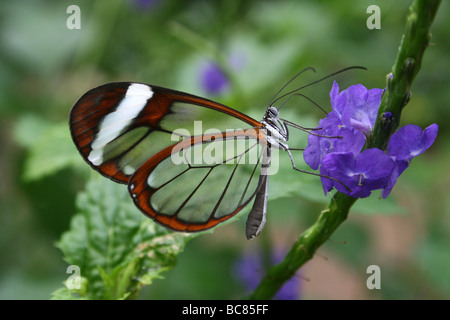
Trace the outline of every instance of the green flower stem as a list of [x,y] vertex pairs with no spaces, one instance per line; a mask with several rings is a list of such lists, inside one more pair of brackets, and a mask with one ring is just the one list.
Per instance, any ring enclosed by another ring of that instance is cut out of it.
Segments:
[[[430,28],[441,0],[414,0],[410,7],[406,25],[406,29],[402,39],[396,61],[391,72],[387,77],[387,88],[383,96],[372,136],[368,141],[367,146],[385,149],[390,136],[398,126],[402,109],[408,101],[410,96],[410,89],[415,76],[419,71],[424,51],[430,41]],[[347,217],[350,209],[357,200],[344,194],[337,192],[326,209],[320,215],[316,223],[304,232],[288,253],[282,262],[269,270],[259,285],[249,297],[251,299],[271,299],[285,282],[295,275],[297,270],[312,258],[317,249],[324,243]],[[386,112],[391,112],[393,117],[389,118],[383,117]]]
[[[386,91],[383,96],[378,113],[378,117],[374,127],[372,136],[369,140],[368,147],[377,147],[384,150],[387,146],[389,138],[398,126],[402,110],[408,102],[411,94],[410,91],[413,81],[420,69],[423,55],[431,37],[430,29],[441,0],[415,0],[410,7],[407,19],[405,32],[402,38],[397,57],[391,73],[387,75]],[[387,112],[392,112],[392,117],[387,122],[383,115]]]

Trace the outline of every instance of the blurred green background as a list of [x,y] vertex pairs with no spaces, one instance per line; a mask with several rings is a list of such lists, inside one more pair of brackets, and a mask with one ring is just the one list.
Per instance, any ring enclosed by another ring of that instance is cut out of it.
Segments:
[[[297,83],[304,83],[351,65],[364,65],[369,71],[350,71],[336,78],[342,89],[359,82],[369,88],[384,88],[386,75],[393,65],[411,1],[335,1],[143,0],[59,1],[1,1],[0,9],[0,299],[48,299],[67,277],[67,266],[55,244],[76,212],[75,198],[91,173],[71,142],[67,121],[70,108],[85,91],[104,83],[114,81],[136,81],[159,85],[211,98],[260,119],[272,95],[298,71],[313,65],[317,71],[300,78]],[[403,113],[402,124],[416,124],[424,128],[433,123],[440,125],[438,138],[432,148],[416,159],[399,180],[388,200],[379,200],[376,196],[358,201],[348,219],[300,272],[297,281],[298,299],[450,299],[450,201],[445,188],[450,186],[449,104],[450,2],[443,1],[432,29],[432,43],[425,53],[422,68],[413,86],[411,101]],[[286,169],[271,178],[268,224],[262,235],[252,242],[244,238],[245,214],[239,219],[191,241],[179,258],[177,266],[142,291],[141,299],[231,299],[243,297],[246,290],[236,275],[235,264],[242,256],[269,248],[278,252],[286,251],[302,232],[313,222],[329,200],[322,195],[319,179],[292,172],[286,156]],[[282,116],[302,125],[314,125],[322,114],[309,102],[298,97],[284,107]],[[216,94],[207,93],[201,82],[202,67],[212,61],[228,71],[230,87]],[[307,89],[304,93],[328,110],[331,80]],[[374,264],[381,267],[381,290],[370,290],[366,288],[367,267]],[[366,26],[367,6],[377,4],[381,10],[381,30],[369,30]],[[66,23],[71,14],[65,11],[74,3],[81,9],[81,29],[69,30]],[[294,132],[294,142],[306,147],[306,134]]]

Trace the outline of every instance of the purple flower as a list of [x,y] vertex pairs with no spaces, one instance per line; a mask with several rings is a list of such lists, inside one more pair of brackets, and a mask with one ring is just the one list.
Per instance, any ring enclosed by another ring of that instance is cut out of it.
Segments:
[[255,289],[260,282],[263,276],[262,269],[262,264],[261,255],[256,252],[252,252],[242,256],[237,262],[234,267],[233,273],[235,274],[239,281],[243,283],[244,286],[247,290],[249,292]]
[[401,128],[392,135],[389,141],[388,148],[387,150],[389,155],[395,162],[395,167],[393,173],[388,182],[387,186],[383,190],[382,195],[384,199],[389,195],[398,178],[401,174],[409,165],[413,158],[421,154],[433,144],[437,136],[438,130],[438,124],[433,124],[422,131],[422,129],[415,125],[407,125]]
[[340,183],[334,181],[334,186],[338,191],[346,193],[351,196],[357,198],[364,198],[370,195],[372,190],[383,188],[387,183],[390,176],[394,168],[394,161],[380,149],[372,148],[363,151],[356,156],[352,152],[340,153],[330,153],[324,157],[322,164],[326,169],[329,175],[342,182],[346,186],[351,189],[351,193]]
[[[367,89],[361,85],[354,85],[345,90],[339,92],[339,87],[335,81],[329,94],[333,111],[324,119],[319,120],[319,129],[311,132],[308,138],[308,145],[304,152],[305,162],[314,170],[319,169],[321,175],[331,177],[336,180],[329,179],[325,177],[321,178],[325,194],[334,188],[355,198],[361,198],[368,197],[374,189],[383,189],[382,194],[384,198],[388,196],[401,173],[406,169],[413,158],[421,154],[433,144],[438,132],[438,127],[435,123],[422,131],[420,127],[413,125],[408,125],[400,129],[391,136],[387,150],[382,150],[375,148],[363,150],[367,137],[371,135],[373,126],[377,116],[383,90],[379,89]],[[382,124],[390,122],[393,117],[393,113],[387,112],[382,115]]]
[[200,82],[201,86],[207,93],[211,95],[215,95],[223,93],[229,88],[229,80],[224,72],[216,63],[212,62],[207,62],[201,67],[200,74]]
[[[256,251],[242,256],[235,264],[233,272],[238,280],[243,283],[248,292],[249,292],[255,289],[262,279],[265,269],[262,255],[260,251]],[[277,300],[295,300],[299,298],[299,278],[294,276],[284,284],[274,297]],[[271,257],[270,261],[274,264],[281,262],[284,256],[283,252],[278,250],[274,252]]]

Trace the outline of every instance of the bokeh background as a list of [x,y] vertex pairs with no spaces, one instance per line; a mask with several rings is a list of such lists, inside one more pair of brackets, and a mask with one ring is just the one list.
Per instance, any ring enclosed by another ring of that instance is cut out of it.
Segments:
[[[404,27],[410,1],[287,1],[130,0],[68,1],[39,0],[35,1],[1,1],[0,9],[0,299],[48,299],[67,277],[67,266],[55,243],[69,227],[71,217],[76,213],[75,197],[84,187],[91,170],[78,155],[70,139],[67,121],[70,108],[85,91],[104,83],[114,81],[138,81],[172,88],[211,98],[260,119],[272,95],[297,72],[309,66],[316,67],[317,73],[309,72],[296,81],[298,86],[345,67],[356,65],[365,66],[369,71],[353,70],[336,77],[342,89],[359,82],[369,88],[385,87],[385,77],[393,65]],[[446,190],[450,185],[449,104],[450,2],[443,1],[432,29],[432,43],[425,53],[421,71],[414,82],[411,101],[403,112],[402,124],[412,123],[423,127],[436,123],[441,127],[436,142],[426,153],[415,159],[410,167],[400,178],[389,199],[381,200],[376,196],[356,202],[347,220],[289,284],[288,294],[279,298],[313,299],[450,299],[450,201]],[[244,238],[245,214],[235,221],[189,242],[175,267],[141,293],[140,299],[234,299],[243,297],[267,264],[279,260],[305,229],[313,223],[330,198],[323,197],[319,179],[291,171],[286,155],[286,169],[271,178],[268,222],[262,235],[252,242]],[[283,109],[283,117],[305,126],[316,124],[321,111],[304,99],[295,97]],[[329,79],[302,92],[330,111],[328,94],[332,83]],[[368,5],[377,4],[381,10],[381,30],[369,30],[366,25]],[[369,290],[366,285],[368,266],[375,264],[381,268],[381,289]],[[66,23],[71,14],[65,11],[73,3],[81,9],[81,29],[70,30]],[[294,132],[291,145],[306,146],[306,133]],[[297,155],[296,159],[300,166],[301,156]]]

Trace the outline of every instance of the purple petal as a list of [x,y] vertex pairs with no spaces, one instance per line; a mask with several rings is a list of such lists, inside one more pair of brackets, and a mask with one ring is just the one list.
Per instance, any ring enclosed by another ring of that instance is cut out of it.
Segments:
[[320,164],[322,156],[325,152],[322,152],[320,137],[310,134],[308,137],[308,144],[303,153],[303,157],[306,164],[307,163],[313,170],[317,170]]
[[[339,191],[356,198],[363,198],[369,196],[372,190],[383,188],[387,185],[390,176],[394,168],[394,161],[380,149],[373,148],[365,150],[360,154],[355,157],[353,153],[349,152],[345,153],[331,153],[325,156],[322,161],[322,167],[327,171],[328,175],[338,180],[351,189],[351,193],[340,183],[334,182],[334,187]],[[324,185],[324,190],[326,190]]]
[[335,99],[331,101],[331,105],[334,112],[335,112],[339,119],[343,120],[343,114],[349,102],[350,97],[348,96],[348,92],[349,91],[345,90],[338,94],[333,98]]
[[339,87],[335,81],[330,92],[330,99],[333,110],[346,127],[353,127],[369,136],[376,118],[383,91],[384,90],[375,88],[376,89],[367,90],[362,84],[353,85],[339,93]]
[[347,192],[343,192],[345,193],[352,197],[357,198],[365,198],[370,196],[371,192],[371,190],[375,190],[376,189],[371,189],[367,187],[367,183],[366,185],[359,185],[359,184],[351,190],[353,191],[349,193]]
[[423,130],[424,140],[424,147],[422,152],[423,152],[429,148],[434,142],[435,139],[436,141],[437,134],[439,130],[439,126],[435,123],[434,123]]
[[330,174],[328,170],[323,166],[324,165],[320,166],[320,174],[324,177],[321,177],[321,180],[325,196],[326,196],[328,192],[330,192],[333,188],[335,181],[331,179],[326,178],[325,176],[330,176]]
[[356,157],[356,164],[354,170],[358,173],[364,175],[364,178],[368,179],[375,180],[388,177],[391,174],[394,167],[394,162],[386,153],[381,150],[377,148],[371,148],[364,151]]
[[419,155],[429,148],[435,141],[438,131],[438,124],[432,124],[423,131],[419,126],[413,125],[407,125],[401,128],[391,136],[388,146],[388,154],[396,160],[406,160],[411,161],[414,157]]
[[348,88],[349,100],[343,113],[342,121],[346,126],[351,126],[367,135],[370,134],[377,115],[379,105],[381,101],[382,91],[381,89],[375,89],[367,90],[363,85],[355,85]]
[[[332,183],[337,190],[348,194],[348,190],[341,184],[342,183],[345,184],[348,188],[352,189],[356,187],[357,183],[350,171],[355,167],[355,158],[354,154],[350,152],[344,153],[332,153],[328,154],[324,157],[322,161],[321,172],[326,172],[328,176],[330,176],[340,181],[340,183],[337,183],[329,179],[322,179],[322,182],[327,181],[327,190]],[[325,184],[324,185],[324,191],[326,191]]]
[[320,138],[314,136],[310,136],[312,137],[308,138],[308,142],[309,142],[307,147],[304,151],[303,156],[305,163],[309,165],[313,170],[317,170],[319,167],[321,162],[322,156],[326,154],[327,153],[323,150],[328,148],[321,142]]
[[[303,156],[305,161],[313,170],[317,170],[319,167],[323,156],[331,152],[351,152],[357,155],[361,150],[364,145],[366,138],[362,133],[352,128],[348,128],[342,125],[342,122],[334,111],[329,113],[325,119],[319,121],[319,125],[322,129],[311,133],[308,138],[308,144],[304,151]],[[312,133],[323,135],[328,137],[318,137]]]
[[365,143],[366,139],[365,135],[361,132],[352,128],[341,127],[337,134],[343,138],[339,139],[334,139],[332,143],[333,143],[333,147],[332,152],[351,152],[355,155],[359,154]]
[[330,93],[330,100],[332,108],[337,112],[336,109],[339,109],[337,99],[339,95],[339,87],[336,81],[334,81]]
[[367,98],[368,91],[366,87],[361,84],[351,85],[348,89],[344,90],[346,91],[348,95],[349,103],[355,106],[359,107],[363,105]]
[[331,146],[330,140],[329,142],[327,138],[317,136],[317,134],[322,135],[331,136],[335,136],[334,130],[340,125],[340,120],[334,116],[334,113],[329,113],[326,118],[319,121],[319,128],[323,128],[320,130],[316,130],[311,133],[308,137],[308,144],[303,153],[303,157],[305,161],[313,170],[317,170],[324,155],[330,152]]
[[409,166],[409,162],[405,160],[399,160],[395,162],[394,170],[388,180],[387,186],[383,188],[382,194],[383,198],[385,198],[389,195],[393,188],[398,178],[405,169]]
[[322,163],[329,171],[336,171],[344,173],[342,174],[347,174],[348,169],[351,168],[353,169],[355,165],[355,156],[350,152],[347,152],[343,153],[331,153],[327,155],[323,158]]
[[424,129],[424,149],[422,152],[428,149],[434,142],[436,138],[438,133],[439,127],[437,124],[433,124],[428,127]]
[[382,195],[385,199],[390,193],[398,178],[409,165],[410,162],[414,157],[419,155],[429,148],[434,142],[437,136],[438,130],[438,124],[433,124],[422,131],[420,127],[413,125],[407,125],[401,128],[391,136],[388,146],[388,153],[395,161],[395,166],[393,172],[388,181],[387,185],[383,190]]
[[322,129],[322,134],[330,135],[334,135],[338,130],[340,125],[342,125],[342,123],[339,117],[336,112],[332,111],[332,112],[328,113],[326,117],[322,120],[319,123],[319,127],[323,128]]

